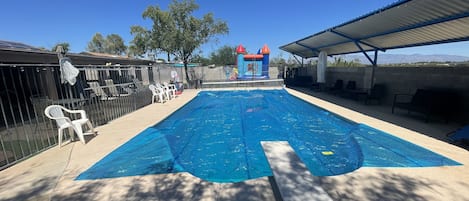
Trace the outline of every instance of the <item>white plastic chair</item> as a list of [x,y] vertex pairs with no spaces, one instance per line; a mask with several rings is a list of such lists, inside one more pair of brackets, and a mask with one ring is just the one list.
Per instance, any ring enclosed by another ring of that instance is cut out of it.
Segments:
[[162,90],[165,96],[168,101],[172,98],[171,93],[168,87],[166,86],[164,86],[159,83],[155,83],[155,85],[157,88]]
[[[82,126],[86,124],[92,132],[87,134],[96,134],[94,128],[89,120],[86,115],[86,112],[83,110],[70,110],[60,105],[50,105],[43,111],[47,117],[56,121],[58,128],[58,134],[59,148],[62,144],[63,134],[63,130],[68,128],[71,139],[72,140],[74,139],[73,132],[75,132],[82,143],[86,144],[83,131]],[[80,114],[80,119],[72,120],[68,117],[65,116],[63,111],[72,114]]]
[[159,88],[152,84],[150,84],[149,87],[150,91],[151,89],[152,95],[152,104],[154,103],[156,98],[158,98],[159,102],[164,103],[165,99],[164,101],[164,93],[162,88]]
[[167,87],[169,91],[172,98],[176,97],[176,92],[177,88],[176,90],[176,85],[167,83],[168,82],[163,82],[163,86]]

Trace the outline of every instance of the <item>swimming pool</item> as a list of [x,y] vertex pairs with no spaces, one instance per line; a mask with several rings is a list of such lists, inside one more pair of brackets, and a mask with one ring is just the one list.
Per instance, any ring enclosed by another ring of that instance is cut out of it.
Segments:
[[459,163],[411,143],[363,124],[357,124],[306,102],[289,94],[284,90],[254,90],[250,91],[203,91],[194,99],[161,122],[145,130],[112,152],[76,178],[78,180],[108,178],[127,176],[181,172],[187,172],[205,180],[217,182],[235,182],[273,175],[259,141],[288,141],[298,155],[314,175],[321,176],[344,174],[355,170],[363,166],[372,167],[420,167],[450,165],[460,165]]

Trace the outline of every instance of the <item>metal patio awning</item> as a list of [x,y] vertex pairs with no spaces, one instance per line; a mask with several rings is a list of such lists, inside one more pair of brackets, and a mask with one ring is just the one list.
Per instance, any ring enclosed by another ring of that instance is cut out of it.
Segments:
[[[465,0],[402,0],[388,6],[358,18],[288,44],[281,46],[280,49],[298,56],[305,58],[317,57],[321,51],[326,51],[329,56],[343,54],[363,52],[374,66],[376,63],[376,56],[379,51],[384,51],[392,49],[446,43],[464,41],[469,41],[469,1]],[[369,51],[375,51],[375,56],[374,60],[365,53]]]

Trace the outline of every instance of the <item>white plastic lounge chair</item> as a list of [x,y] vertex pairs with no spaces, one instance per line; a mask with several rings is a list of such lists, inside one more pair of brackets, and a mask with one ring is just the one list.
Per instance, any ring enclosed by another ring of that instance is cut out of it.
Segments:
[[126,89],[127,93],[119,93],[119,92],[117,88],[112,79],[108,79],[104,81],[106,82],[105,83],[108,88],[111,95],[115,97],[119,97],[119,96],[123,97],[124,96],[128,96],[132,94],[127,90]]
[[164,101],[164,92],[162,88],[159,88],[152,84],[150,84],[149,87],[150,91],[151,89],[152,95],[152,104],[154,103],[156,98],[158,98],[158,101],[162,103],[164,103],[165,99]]
[[[86,124],[92,132],[87,134],[96,134],[94,128],[89,120],[86,115],[86,112],[83,110],[70,110],[60,105],[50,105],[43,111],[47,117],[56,121],[58,129],[58,136],[59,148],[62,144],[63,134],[63,130],[68,128],[71,139],[72,141],[74,137],[72,132],[75,132],[82,143],[86,144],[84,137],[85,133],[83,131],[82,126]],[[80,118],[72,121],[69,117],[65,116],[63,111],[64,111],[70,114],[80,114]]]
[[103,90],[98,82],[88,82],[88,84],[93,91],[96,96],[99,97],[100,97],[101,100],[112,100],[116,99],[116,97],[112,97],[108,96],[104,90]]

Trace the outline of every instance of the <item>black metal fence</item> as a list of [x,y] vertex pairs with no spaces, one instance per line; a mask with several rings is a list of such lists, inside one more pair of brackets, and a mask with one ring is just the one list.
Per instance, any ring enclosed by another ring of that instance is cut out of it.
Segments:
[[58,141],[58,135],[56,123],[47,118],[44,114],[44,109],[49,105],[55,104],[62,105],[70,109],[78,109],[85,110],[88,117],[95,126],[103,125],[112,120],[134,111],[151,103],[151,92],[147,85],[157,82],[161,83],[173,81],[185,82],[185,88],[202,87],[201,83],[207,83],[213,80],[229,80],[231,70],[224,67],[213,68],[203,67],[193,67],[188,69],[187,75],[183,68],[168,64],[140,65],[74,65],[80,70],[73,85],[62,81],[60,65],[48,64],[0,64],[0,170],[15,163],[56,145]]
[[62,82],[60,67],[56,65],[34,64],[0,64],[0,169],[5,168],[19,161],[56,145],[58,141],[56,123],[48,119],[44,114],[44,110],[48,105],[55,104],[62,105],[70,109],[81,109],[87,112],[88,117],[95,126],[103,125],[109,121],[129,113],[151,103],[151,93],[147,86],[151,83],[158,82],[167,82],[171,80],[171,71],[175,71],[182,75],[181,69],[176,69],[166,65],[156,66],[100,66],[94,65],[76,66],[79,70],[79,74],[74,85]]

